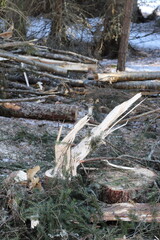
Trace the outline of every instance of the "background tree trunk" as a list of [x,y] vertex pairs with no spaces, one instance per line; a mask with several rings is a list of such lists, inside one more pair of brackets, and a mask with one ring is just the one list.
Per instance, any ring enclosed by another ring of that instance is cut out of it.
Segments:
[[123,23],[121,36],[120,41],[120,45],[118,55],[118,59],[117,70],[121,71],[125,71],[125,67],[126,59],[128,48],[128,42],[130,31],[130,26],[132,15],[133,4],[133,0],[126,0],[124,12],[124,18]]
[[118,53],[120,39],[121,29],[123,17],[123,12],[125,1],[123,0],[117,0],[111,1],[113,0],[109,0],[106,2],[105,9],[105,14],[103,23],[104,29],[101,35],[101,37],[96,47],[96,55],[105,56],[109,57],[110,58],[116,58]]
[[48,40],[48,45],[55,48],[58,48],[63,45],[63,44],[66,40],[65,28],[64,17],[64,10],[65,0],[55,0],[53,4],[53,18],[52,22],[51,31]]

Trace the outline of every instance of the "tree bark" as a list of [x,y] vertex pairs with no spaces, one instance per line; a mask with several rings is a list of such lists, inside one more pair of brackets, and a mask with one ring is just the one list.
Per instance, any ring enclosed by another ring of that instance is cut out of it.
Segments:
[[133,4],[133,0],[126,0],[125,5],[124,14],[124,18],[122,27],[122,31],[120,39],[120,45],[118,53],[118,59],[117,70],[120,71],[125,71],[125,66],[127,54],[128,48],[128,42],[130,30],[130,26],[132,14]]
[[147,81],[136,81],[126,82],[122,82],[114,83],[113,86],[114,88],[121,89],[134,89],[149,90],[156,90],[156,91],[160,90],[160,81],[158,80],[149,80]]
[[70,106],[63,104],[43,104],[37,103],[39,104],[26,102],[16,103],[8,103],[10,102],[6,103],[0,104],[0,115],[3,116],[10,117],[27,118],[43,120],[62,121],[75,122],[77,118],[77,110],[78,110],[76,106]]

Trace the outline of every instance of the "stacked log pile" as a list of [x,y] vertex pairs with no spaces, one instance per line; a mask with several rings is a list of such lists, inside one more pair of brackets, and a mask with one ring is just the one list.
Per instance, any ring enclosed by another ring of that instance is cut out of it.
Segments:
[[[63,51],[51,49],[37,45],[31,41],[28,42],[12,42],[2,43],[0,46],[0,66],[1,84],[0,91],[3,99],[0,99],[0,115],[7,116],[31,118],[51,120],[68,121],[75,122],[77,118],[77,113],[78,109],[77,106],[67,104],[68,100],[64,97],[66,90],[73,86],[84,86],[84,79],[76,79],[69,76],[74,74],[75,72],[81,75],[85,74],[91,69],[97,72],[97,60],[72,52]],[[45,99],[50,99],[51,104],[44,104]]]
[[[98,60],[91,58],[72,52],[48,48],[37,44],[33,41],[15,42],[7,40],[9,42],[1,42],[0,47],[0,73],[1,77],[0,84],[0,91],[1,95],[0,104],[0,115],[7,116],[22,117],[53,120],[57,120],[76,121],[77,111],[77,106],[65,106],[67,99],[63,97],[68,89],[80,87],[83,91],[88,86],[101,86],[108,87],[108,85],[112,83],[112,87],[123,89],[134,89],[154,91],[159,91],[160,87],[160,71],[154,72],[131,72],[99,73]],[[44,102],[47,98],[55,102],[62,102],[63,106],[52,104],[52,106],[46,105],[45,109],[50,109],[51,106],[53,110],[48,112],[44,111]],[[33,101],[41,101],[33,107],[33,104],[27,104],[26,102]],[[17,102],[25,102],[22,104],[16,105]],[[7,105],[4,103],[14,103],[14,104]],[[29,109],[27,115],[25,109]],[[30,114],[33,110],[34,114]]]

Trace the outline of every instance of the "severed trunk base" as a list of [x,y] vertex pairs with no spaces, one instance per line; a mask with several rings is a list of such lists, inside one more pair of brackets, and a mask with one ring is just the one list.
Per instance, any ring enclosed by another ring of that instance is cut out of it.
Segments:
[[94,182],[93,187],[96,188],[97,193],[99,200],[110,204],[115,203],[119,203],[133,201],[138,201],[142,202],[145,201],[145,194],[148,190],[153,184],[157,176],[154,172],[145,168],[134,168],[122,169],[114,168],[109,166],[101,171],[100,171],[96,173],[95,172],[89,175],[89,178]]

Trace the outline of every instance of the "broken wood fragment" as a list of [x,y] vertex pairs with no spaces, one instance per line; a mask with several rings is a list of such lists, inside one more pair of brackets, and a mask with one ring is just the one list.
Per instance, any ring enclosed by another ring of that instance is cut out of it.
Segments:
[[81,163],[86,156],[91,152],[93,148],[98,147],[108,135],[116,129],[115,126],[119,120],[117,120],[121,115],[127,111],[127,109],[141,97],[141,93],[139,93],[127,101],[121,104],[114,108],[98,126],[94,127],[88,135],[83,139],[82,139],[80,143],[73,147],[72,148],[72,144],[78,131],[86,125],[90,119],[91,115],[89,114],[79,120],[79,121],[63,140],[55,145],[55,161],[56,165],[54,170],[52,169],[47,171],[46,174],[47,177],[56,177],[65,178],[67,173],[71,177],[77,175],[77,168]]
[[26,118],[44,120],[60,121],[64,121],[75,122],[77,118],[77,110],[78,110],[76,106],[70,106],[63,104],[47,104],[33,103],[25,102],[15,103],[11,103],[7,102],[9,103],[2,103],[0,106],[0,115],[2,116],[11,117]]
[[22,46],[28,46],[26,45],[30,46],[34,46],[34,40],[30,41],[21,41],[9,42],[1,43],[0,45],[0,49],[15,48]]

